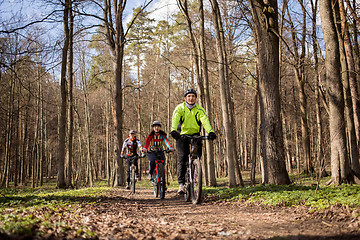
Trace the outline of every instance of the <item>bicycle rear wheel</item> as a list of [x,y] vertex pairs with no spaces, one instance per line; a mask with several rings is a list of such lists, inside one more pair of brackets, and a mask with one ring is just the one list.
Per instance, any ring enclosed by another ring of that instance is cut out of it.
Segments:
[[135,175],[135,166],[131,166],[131,192],[134,193],[135,193],[135,184],[136,180]]
[[164,169],[164,165],[161,163],[159,163],[157,171],[158,177],[158,183],[157,181],[159,194],[160,199],[164,199],[165,195],[165,189],[166,185],[165,178]]
[[202,171],[200,159],[199,158],[195,160],[194,160],[191,167],[192,167],[193,181],[190,185],[191,185],[191,199],[193,204],[198,204],[201,202],[202,190]]

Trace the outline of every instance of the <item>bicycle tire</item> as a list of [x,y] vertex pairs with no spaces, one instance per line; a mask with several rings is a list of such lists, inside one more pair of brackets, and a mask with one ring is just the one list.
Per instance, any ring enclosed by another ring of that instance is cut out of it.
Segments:
[[135,176],[135,168],[133,165],[131,168],[131,192],[134,193],[135,193],[135,185],[136,181]]
[[157,183],[156,170],[155,170],[152,176],[152,185],[153,187],[154,197],[158,197],[159,194],[158,189]]
[[160,199],[164,199],[165,197],[165,184],[166,186],[164,171],[164,165],[161,163],[159,163],[158,166],[158,172],[157,170],[158,178],[158,183],[157,181],[159,194]]
[[191,200],[191,194],[190,183],[186,183],[185,186],[185,192],[184,197],[186,202],[190,202]]
[[195,160],[194,160],[191,167],[192,167],[193,181],[190,185],[191,185],[191,199],[193,204],[198,204],[201,202],[202,190],[202,172],[201,163],[199,159],[199,158]]

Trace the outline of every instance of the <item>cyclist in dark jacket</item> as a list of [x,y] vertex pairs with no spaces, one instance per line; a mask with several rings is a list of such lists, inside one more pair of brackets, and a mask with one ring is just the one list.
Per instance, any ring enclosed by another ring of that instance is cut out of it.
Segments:
[[[136,131],[134,130],[130,130],[129,135],[125,140],[122,147],[121,153],[121,157],[126,157],[124,156],[130,157],[136,155],[138,155],[138,149],[141,153],[142,149],[142,146],[140,140],[136,138]],[[127,164],[127,182],[126,189],[130,189],[130,162],[127,158],[126,162]],[[134,163],[135,165],[135,173],[137,177],[138,175],[138,159],[136,159]]]
[[[142,151],[147,154],[149,161],[150,161],[149,166],[149,174],[148,176],[149,180],[150,180],[156,165],[155,160],[156,162],[156,153],[154,152],[147,153],[149,149],[150,150],[162,149],[163,151],[166,146],[169,150],[173,151],[175,150],[171,145],[169,141],[165,132],[161,130],[161,124],[159,121],[155,121],[152,123],[153,131],[147,136],[146,141],[144,147]],[[165,161],[165,156],[163,152],[161,154],[161,159]]]
[[[184,94],[185,101],[177,106],[173,112],[172,121],[171,134],[174,139],[176,139],[176,146],[178,153],[178,163],[177,161],[178,173],[179,193],[184,193],[184,188],[186,169],[186,163],[187,157],[190,151],[190,143],[189,139],[185,138],[181,138],[181,135],[200,135],[201,127],[202,125],[207,132],[208,132],[210,140],[216,139],[216,135],[211,126],[210,122],[204,109],[196,103],[197,96],[197,92],[193,89],[187,89]],[[201,146],[199,146],[199,156],[201,156]]]

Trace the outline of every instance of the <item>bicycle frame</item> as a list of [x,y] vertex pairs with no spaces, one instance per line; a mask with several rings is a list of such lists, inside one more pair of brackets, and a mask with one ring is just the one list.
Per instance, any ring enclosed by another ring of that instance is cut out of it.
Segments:
[[[169,150],[158,149],[156,150],[151,150],[147,152],[151,153],[155,153],[156,155],[156,159],[155,161],[156,167],[152,177],[153,177],[153,183],[154,193],[155,197],[158,197],[160,191],[160,197],[162,200],[165,196],[165,189],[166,185],[165,180],[165,171],[164,167],[165,163],[164,159],[161,159],[161,153],[165,153],[164,152],[168,153],[171,151]],[[164,182],[160,183],[160,178],[163,179]],[[162,167],[159,167],[161,163]],[[162,178],[160,177],[162,174]],[[161,173],[159,172],[162,171]]]
[[156,149],[155,151],[153,150],[148,150],[148,153],[155,153],[156,155],[156,161],[155,159],[156,169],[157,169],[159,163],[161,163],[165,164],[165,162],[162,158],[161,160],[161,155],[159,154],[164,153],[168,153],[172,151],[170,150]]
[[135,164],[135,160],[137,160],[144,157],[145,156],[134,155],[133,156],[129,156],[123,157],[125,159],[129,161],[130,169],[130,177],[131,189],[132,193],[135,193],[135,185],[136,179],[135,172],[136,168]]
[[[155,161],[156,167],[155,169],[156,171],[157,174],[159,170],[159,165],[160,163],[164,165],[165,161],[163,160],[158,159]],[[159,177],[157,177],[156,180],[157,184],[159,181]]]

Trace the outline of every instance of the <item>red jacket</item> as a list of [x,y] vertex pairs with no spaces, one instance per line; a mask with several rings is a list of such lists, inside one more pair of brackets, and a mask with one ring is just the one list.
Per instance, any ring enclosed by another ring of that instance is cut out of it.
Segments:
[[155,133],[155,131],[152,131],[147,137],[145,143],[144,148],[148,150],[149,149],[156,149],[160,148],[163,149],[165,143],[165,145],[169,148],[167,149],[171,149],[172,147],[164,131],[160,130],[159,133]]

